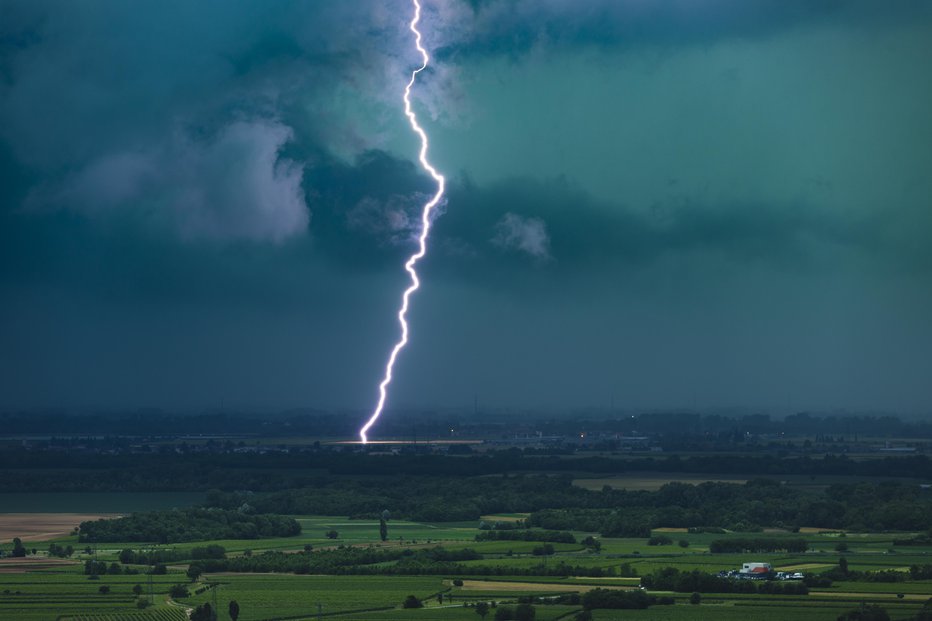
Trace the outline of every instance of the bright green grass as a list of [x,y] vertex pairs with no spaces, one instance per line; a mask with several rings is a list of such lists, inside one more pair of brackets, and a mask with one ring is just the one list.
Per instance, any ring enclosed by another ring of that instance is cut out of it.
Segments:
[[[242,621],[257,621],[269,618],[316,614],[318,603],[322,604],[324,613],[400,606],[405,597],[410,594],[424,598],[445,590],[441,577],[334,576],[304,576],[280,574],[268,575],[224,575],[206,576],[207,580],[220,583],[216,595],[219,608],[224,612],[232,599],[240,604]],[[210,590],[180,601],[189,606],[213,601],[214,595]]]
[[[427,608],[412,610],[391,610],[338,616],[337,619],[349,621],[482,621],[473,608],[455,607],[446,607],[442,608]],[[575,611],[581,610],[579,607],[558,606],[536,606],[536,621],[553,621]],[[490,611],[489,615],[485,619],[491,621],[494,616],[494,611]],[[572,618],[571,614],[568,619]]]
[[[65,566],[58,570],[17,574],[0,574],[0,619],[32,621],[54,621],[57,617],[85,613],[98,613],[105,612],[111,615],[137,612],[132,586],[140,583],[148,594],[148,576],[143,575],[129,576],[103,576],[97,581],[87,580],[80,565]],[[157,604],[163,601],[170,585],[186,581],[184,575],[179,573],[153,577],[153,591]],[[100,585],[110,586],[110,593],[105,595],[98,593]],[[150,612],[158,612],[162,607],[158,607]]]
[[[844,554],[852,570],[906,569],[909,565],[932,563],[931,549],[905,547],[891,553],[892,541],[905,535],[879,534],[744,534],[708,534],[666,533],[674,542],[685,538],[690,546],[648,546],[645,538],[601,538],[603,549],[598,555],[573,544],[554,544],[558,554],[545,558],[527,554],[541,542],[475,542],[478,522],[436,524],[390,521],[388,543],[380,543],[378,521],[322,516],[298,516],[304,532],[296,537],[253,540],[195,542],[174,545],[183,549],[215,543],[224,546],[232,556],[247,550],[300,550],[308,543],[318,549],[342,545],[419,546],[441,544],[450,549],[472,548],[490,556],[484,560],[467,562],[465,566],[498,567],[520,570],[546,562],[549,567],[560,563],[617,570],[628,563],[643,575],[664,567],[713,573],[752,561],[770,562],[776,567],[813,564],[823,566],[810,571],[822,571],[836,565],[841,555],[833,550],[840,541],[850,548]],[[222,584],[216,593],[222,614],[231,598],[240,601],[244,621],[303,615],[314,619],[319,601],[328,613],[375,608],[392,609],[337,617],[346,619],[405,620],[478,619],[473,610],[455,607],[438,609],[434,599],[426,610],[413,611],[396,609],[407,594],[425,597],[444,589],[443,577],[239,575],[214,576]],[[673,594],[680,605],[641,611],[599,611],[595,618],[600,621],[619,619],[720,619],[777,620],[784,618],[818,621],[832,619],[856,605],[863,593],[883,604],[897,620],[917,608],[918,600],[897,600],[896,593],[932,595],[932,582],[902,583],[838,583],[825,595],[795,598],[748,595],[707,595],[701,607],[685,605],[688,594]],[[146,576],[105,576],[99,581],[87,581],[78,565],[69,569],[29,574],[0,574],[0,592],[10,588],[11,594],[0,598],[0,619],[52,620],[60,615],[104,613],[116,621],[119,615],[137,614],[131,592],[132,584],[146,584]],[[801,554],[709,554],[708,545],[714,539],[745,536],[804,537],[813,549],[824,551]],[[633,586],[640,579],[605,579],[516,576],[475,576],[479,579],[560,584],[570,592],[584,585]],[[474,602],[476,598],[513,599],[517,593],[492,588],[486,592],[464,591],[459,596]],[[110,543],[97,546],[98,558],[110,562],[123,547],[141,548],[139,543]],[[180,571],[171,576],[155,576],[155,591],[161,601],[171,584],[186,581]],[[553,619],[558,607],[538,606],[538,619]],[[188,605],[214,601],[210,591],[184,601]],[[96,592],[101,583],[111,585],[112,593],[105,597]],[[157,621],[156,617],[125,617],[125,621]],[[73,536],[58,541],[83,549]],[[334,541],[324,536],[332,528],[340,534]],[[580,541],[587,533],[576,532]],[[502,556],[510,549],[515,556]],[[105,621],[101,615],[92,621]]]
[[69,617],[64,617],[59,621],[187,621],[188,618],[183,608],[162,606],[162,607],[136,612],[103,613],[97,614],[80,614]]

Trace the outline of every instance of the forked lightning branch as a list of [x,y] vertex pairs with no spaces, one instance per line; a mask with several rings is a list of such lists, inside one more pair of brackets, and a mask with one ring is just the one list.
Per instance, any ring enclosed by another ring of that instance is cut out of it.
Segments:
[[415,268],[418,261],[426,255],[432,213],[444,194],[445,179],[430,163],[427,158],[429,143],[427,135],[418,122],[411,103],[411,92],[419,73],[426,69],[430,60],[427,50],[422,46],[422,36],[418,28],[421,15],[421,6],[418,0],[413,0],[414,14],[409,27],[414,36],[415,46],[422,59],[421,66],[412,71],[410,78],[404,90],[404,110],[412,129],[418,136],[420,140],[419,162],[423,168],[437,183],[437,190],[431,199],[423,205],[421,216],[421,229],[418,238],[418,250],[405,262],[405,269],[409,274],[411,282],[402,295],[402,302],[398,315],[401,332],[401,336],[392,349],[387,361],[383,378],[379,385],[379,396],[377,404],[371,416],[359,431],[360,440],[365,445],[368,441],[367,433],[379,418],[385,406],[388,390],[393,378],[393,369],[398,356],[408,342],[409,328],[406,317],[409,308],[411,295],[419,288],[420,282]]

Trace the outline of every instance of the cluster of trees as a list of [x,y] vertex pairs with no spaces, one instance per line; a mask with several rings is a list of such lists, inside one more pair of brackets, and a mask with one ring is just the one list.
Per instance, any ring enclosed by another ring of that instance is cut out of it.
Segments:
[[27,554],[27,550],[19,537],[12,538],[12,548],[10,556],[15,557],[25,557]]
[[650,595],[640,590],[622,591],[597,588],[586,593],[582,596],[581,603],[586,610],[601,609],[645,609],[652,605],[671,605],[675,603],[673,598],[667,597],[660,598]]
[[147,542],[170,543],[217,539],[255,539],[265,537],[286,537],[300,534],[301,526],[295,519],[285,516],[264,514],[254,515],[234,510],[212,509],[187,509],[183,510],[144,512],[120,518],[81,522],[79,540],[83,542]]
[[108,565],[105,561],[87,560],[84,564],[84,574],[90,576],[114,575],[129,574],[137,574],[140,572],[134,568],[121,566],[119,563],[113,562]]
[[684,571],[669,566],[641,578],[641,585],[648,589],[671,591],[685,593],[689,592],[708,593],[763,593],[777,595],[808,595],[808,588],[804,583],[793,581],[779,582],[775,581],[725,578],[696,570],[690,571]]
[[932,579],[932,564],[924,564],[922,565],[912,565],[909,569],[909,573],[912,580],[923,580]]
[[575,544],[577,541],[574,535],[570,532],[566,531],[521,529],[523,530],[489,530],[478,533],[475,538],[476,541],[526,541]]
[[71,557],[74,553],[74,549],[72,545],[62,546],[55,543],[51,543],[49,547],[49,556],[52,556],[60,558],[66,558]]
[[764,525],[796,530],[801,524],[858,531],[908,530],[928,530],[932,525],[932,494],[924,493],[918,485],[902,483],[864,483],[830,486],[823,495],[786,486],[771,480],[753,480],[743,485],[711,482],[694,485],[672,482],[654,492],[642,491],[602,490],[597,498],[587,498],[582,502],[534,512],[528,518],[528,525],[553,530],[589,530],[599,532],[606,536],[649,537],[651,529],[665,527],[686,527],[698,532],[725,528],[741,532],[759,532]]
[[480,522],[478,529],[483,530],[513,530],[523,528],[527,528],[528,526],[524,520],[494,521],[486,521],[484,520]]
[[[482,514],[528,512],[552,506],[585,506],[594,500],[598,503],[599,494],[573,486],[571,477],[520,476],[457,478],[456,485],[449,485],[449,477],[413,477],[357,479],[321,478],[312,487],[262,494],[250,494],[213,490],[208,493],[207,505],[232,510],[247,502],[259,512],[283,514],[309,514],[342,515],[370,519],[379,518],[384,507],[391,507],[393,516],[426,522],[478,520]],[[493,532],[505,531],[497,527]]]
[[[508,606],[497,606],[493,617],[494,621],[534,621],[536,617],[536,610],[531,604],[525,603],[521,603],[514,607]],[[477,608],[477,613],[484,617],[481,611],[484,610],[488,612],[488,608]]]
[[189,549],[161,548],[148,550],[144,549],[137,550],[126,548],[120,552],[119,557],[121,563],[128,564],[153,565],[187,560],[214,559],[226,557],[226,551],[223,546],[213,544]]

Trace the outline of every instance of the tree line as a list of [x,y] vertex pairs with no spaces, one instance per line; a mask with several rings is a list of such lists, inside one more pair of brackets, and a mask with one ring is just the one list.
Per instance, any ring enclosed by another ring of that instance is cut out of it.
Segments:
[[247,490],[268,492],[307,487],[320,487],[339,476],[416,477],[427,471],[443,479],[484,476],[518,471],[532,473],[576,473],[611,474],[623,472],[708,473],[739,472],[751,477],[783,476],[788,475],[932,478],[932,459],[925,455],[902,456],[857,461],[842,455],[784,457],[774,454],[754,456],[719,453],[695,455],[685,457],[575,456],[537,455],[534,450],[509,449],[468,456],[418,455],[378,455],[316,451],[260,454],[218,453],[115,454],[49,451],[35,451],[14,447],[0,453],[0,492],[65,491],[168,491]]
[[255,515],[233,510],[195,508],[182,510],[139,512],[126,517],[82,522],[79,529],[79,542],[146,542],[171,543],[218,539],[255,539],[267,537],[285,537],[299,535],[302,527],[294,518],[279,515],[263,514]]

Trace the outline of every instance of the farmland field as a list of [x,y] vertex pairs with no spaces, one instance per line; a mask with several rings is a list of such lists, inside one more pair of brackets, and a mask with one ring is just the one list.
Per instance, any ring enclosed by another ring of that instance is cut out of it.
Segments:
[[[421,619],[433,621],[477,618],[472,610],[461,606],[490,600],[506,606],[520,597],[583,593],[595,588],[636,589],[639,577],[469,576],[470,568],[498,567],[502,571],[520,571],[561,562],[619,572],[631,567],[642,576],[666,567],[711,573],[734,568],[751,559],[747,554],[708,554],[708,544],[712,539],[742,536],[659,531],[689,544],[649,546],[639,538],[602,538],[602,551],[596,553],[577,544],[554,544],[555,555],[545,559],[530,553],[540,543],[529,541],[474,541],[479,524],[391,521],[389,541],[381,542],[376,521],[327,516],[297,516],[304,531],[298,536],[251,540],[212,540],[201,543],[225,546],[229,555],[261,554],[265,551],[298,551],[307,543],[320,550],[340,546],[371,546],[384,549],[430,549],[439,544],[450,550],[474,549],[487,557],[463,562],[464,575],[414,576],[382,576],[207,573],[190,586],[191,595],[171,602],[167,596],[170,585],[188,583],[183,564],[152,580],[153,608],[138,610],[132,588],[139,583],[148,599],[148,575],[106,575],[92,581],[82,573],[83,561],[96,558],[112,564],[125,543],[96,545],[90,556],[80,549],[71,560],[50,559],[41,552],[23,559],[3,559],[9,571],[0,571],[0,617],[30,621],[77,620],[173,621],[182,610],[215,601],[223,611],[233,599],[240,604],[243,621],[259,621],[275,618],[313,618],[317,611],[347,619]],[[905,619],[932,595],[932,579],[896,584],[842,581],[827,589],[814,589],[807,597],[767,597],[735,594],[705,595],[701,605],[689,605],[685,594],[672,594],[677,604],[621,613],[603,610],[595,611],[596,620],[633,619],[653,620],[772,619],[775,610],[792,610],[794,619],[829,621],[861,601],[874,601],[889,606],[892,619]],[[932,549],[914,547],[891,551],[894,534],[852,534],[844,539],[852,547],[845,555],[852,569],[907,571],[910,565],[932,562]],[[837,566],[840,555],[832,549],[840,539],[837,532],[804,534],[811,550],[804,554],[755,554],[752,559],[795,571],[820,571]],[[579,607],[538,605],[538,620],[555,619]],[[399,610],[402,600],[410,594],[425,602],[425,609]],[[80,547],[73,535],[55,539],[55,543]],[[339,531],[336,540],[324,536],[330,529]],[[106,594],[100,593],[100,586],[110,587]],[[588,534],[576,532],[578,541]],[[442,606],[436,595],[445,595]]]
[[112,517],[119,515],[115,513],[92,514],[84,513],[0,513],[0,540],[4,541],[19,537],[26,541],[46,541],[67,535],[83,521]]

